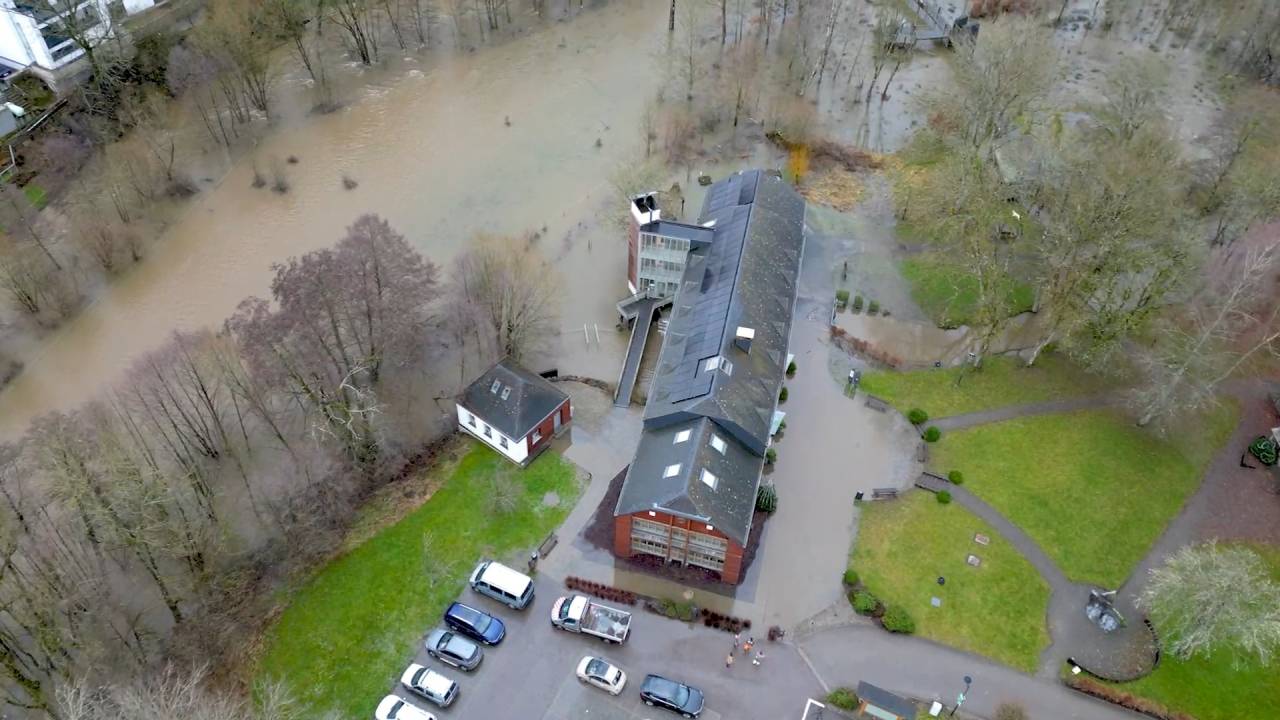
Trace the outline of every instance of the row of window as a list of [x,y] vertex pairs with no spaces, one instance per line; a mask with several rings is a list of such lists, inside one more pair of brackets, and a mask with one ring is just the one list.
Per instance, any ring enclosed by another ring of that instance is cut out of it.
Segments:
[[641,277],[639,280],[639,290],[642,291],[651,289],[664,295],[673,294],[678,290],[679,282],[661,282],[655,281],[649,278]]
[[[470,412],[464,410],[462,411],[465,422],[472,428],[477,428],[477,418]],[[492,428],[486,423],[480,422],[481,430],[485,438],[493,439],[493,435]],[[507,449],[509,445],[506,437],[498,433],[498,441],[501,448]],[[535,430],[534,443],[541,439],[541,433]]]
[[652,258],[645,257],[641,259],[641,268],[647,270],[659,270],[671,272],[682,272],[684,268],[684,263],[666,260],[659,260]]
[[674,238],[656,235],[651,233],[641,233],[640,238],[642,247],[649,248],[662,248],[680,251],[688,251],[690,247],[690,242],[684,239]]

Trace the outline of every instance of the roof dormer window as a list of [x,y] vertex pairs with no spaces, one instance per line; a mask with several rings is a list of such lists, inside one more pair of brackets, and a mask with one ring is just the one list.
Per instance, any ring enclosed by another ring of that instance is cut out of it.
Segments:
[[725,455],[727,450],[727,444],[725,440],[719,436],[713,434],[710,440],[710,446],[722,455]]
[[681,465],[677,463],[666,466],[663,473],[663,478],[668,478],[676,476],[680,471]]
[[704,468],[701,473],[700,481],[712,489],[716,489],[718,485],[718,477]]
[[673,444],[679,444],[688,441],[691,436],[691,431],[686,429],[687,430],[682,430],[677,433],[674,438]]

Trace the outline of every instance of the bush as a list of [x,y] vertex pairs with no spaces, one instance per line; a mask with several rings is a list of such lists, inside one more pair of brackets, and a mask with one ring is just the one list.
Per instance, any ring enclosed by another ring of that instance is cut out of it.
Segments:
[[777,454],[775,448],[767,448],[765,456],[766,464],[773,465],[776,461]]
[[839,687],[829,693],[825,699],[826,703],[840,709],[850,711],[855,711],[859,708],[860,700],[853,689],[846,687]]
[[963,473],[958,470],[953,470],[948,473],[947,478],[949,482],[955,485],[962,485],[964,481]]
[[859,577],[856,571],[852,569],[847,569],[842,576],[842,580],[844,584],[850,587],[853,587],[857,585],[859,581]]
[[1171,711],[1160,703],[1083,676],[1072,676],[1066,682],[1075,689],[1114,704],[1157,718],[1168,720],[1186,720],[1188,716]]
[[859,295],[854,297],[853,303],[852,307],[854,311],[861,311],[864,305],[864,299]]
[[778,501],[776,487],[771,484],[761,484],[758,489],[756,500],[756,510],[762,512],[771,514],[776,511]]
[[836,302],[841,307],[845,307],[848,303],[850,294],[848,290],[842,290],[844,289],[836,291]]
[[942,431],[936,426],[930,426],[925,431],[923,435],[924,440],[931,443],[936,442],[942,437]]
[[788,377],[794,376],[797,371],[797,366],[794,360],[789,363],[786,372]]
[[899,606],[895,606],[887,609],[882,619],[883,626],[887,630],[894,633],[911,634],[915,632],[915,622],[908,612],[903,608]]
[[785,419],[784,419],[780,421],[780,422],[778,430],[782,431],[786,429],[786,423]]
[[1030,720],[1026,711],[1021,705],[1014,703],[1002,703],[996,709],[995,720]]
[[922,409],[918,408],[913,408],[907,412],[907,419],[914,425],[919,425],[928,421],[929,417],[928,413]]
[[786,402],[788,395],[788,390],[784,385],[779,392],[779,402]]
[[852,593],[850,597],[850,601],[856,612],[863,615],[870,615],[874,613],[879,605],[879,601],[875,596],[865,590]]
[[867,310],[869,314],[874,315],[878,313],[880,308],[878,301],[874,300],[870,300],[868,304]]
[[948,504],[952,501],[952,497],[949,491],[944,490],[939,492],[935,495],[937,502],[944,505]]

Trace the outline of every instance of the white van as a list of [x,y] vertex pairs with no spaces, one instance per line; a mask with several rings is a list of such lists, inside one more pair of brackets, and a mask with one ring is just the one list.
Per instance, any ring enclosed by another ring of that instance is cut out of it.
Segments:
[[469,581],[472,589],[507,605],[513,609],[525,609],[534,599],[534,586],[531,578],[495,561],[481,561],[472,574]]

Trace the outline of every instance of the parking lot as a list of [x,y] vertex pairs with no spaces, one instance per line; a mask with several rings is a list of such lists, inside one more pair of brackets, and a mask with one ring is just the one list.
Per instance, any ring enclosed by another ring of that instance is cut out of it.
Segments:
[[[466,589],[459,600],[501,618],[507,625],[507,637],[496,647],[484,647],[484,661],[470,674],[430,659],[420,642],[414,661],[443,673],[459,683],[459,697],[452,706],[441,710],[411,695],[397,684],[392,691],[440,718],[501,719],[521,717],[560,720],[587,718],[659,719],[678,716],[662,709],[645,706],[639,698],[639,685],[647,673],[658,673],[701,689],[707,698],[703,719],[752,718],[770,719],[795,715],[807,697],[817,697],[820,687],[791,645],[759,642],[767,657],[758,668],[739,653],[731,670],[723,666],[733,638],[725,632],[673,621],[634,607],[630,638],[622,645],[608,645],[593,637],[569,633],[553,628],[549,620],[551,604],[566,592],[560,583],[541,574],[535,580],[536,598],[527,610],[516,611]],[[579,660],[586,655],[602,656],[628,673],[627,687],[618,698],[579,683],[573,673]],[[422,637],[439,623],[439,618],[423,618]]]

